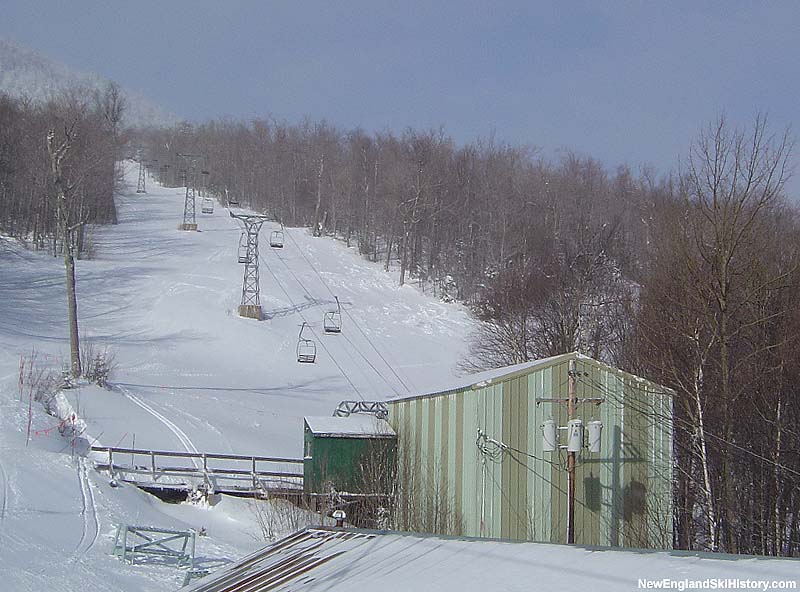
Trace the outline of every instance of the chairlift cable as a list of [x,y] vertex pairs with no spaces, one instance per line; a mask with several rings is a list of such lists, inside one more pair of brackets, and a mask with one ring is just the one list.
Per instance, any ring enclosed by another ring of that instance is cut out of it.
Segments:
[[[353,348],[367,363],[386,384],[394,394],[399,394],[396,389],[383,373],[380,372],[346,335],[344,335],[345,339],[350,343]],[[314,297],[293,271],[286,261],[280,254],[276,253],[277,257],[286,268],[292,276],[297,284],[301,287],[311,301],[314,301]],[[369,379],[365,374],[365,378],[369,381]],[[322,344],[327,351],[327,347]],[[309,329],[313,330],[310,326],[309,324]]]
[[[298,309],[297,311],[301,318],[308,326],[314,338],[318,341],[339,371],[357,395],[363,400],[366,400],[359,390],[348,376],[328,349],[324,342],[320,340],[313,328],[308,322],[301,310]],[[296,307],[288,292],[281,283],[277,276],[273,271],[267,262],[266,258],[262,258],[259,245],[259,258],[275,281],[278,286],[284,294],[292,307]]]
[[[363,330],[358,323],[353,315],[345,308],[343,311],[369,344],[379,357],[389,369],[406,390],[409,394],[413,391],[399,375],[370,338]],[[305,254],[293,237],[291,233],[287,229],[286,234],[295,246],[297,250],[331,295],[336,296],[319,272]],[[413,381],[409,378],[409,382],[413,385]]]

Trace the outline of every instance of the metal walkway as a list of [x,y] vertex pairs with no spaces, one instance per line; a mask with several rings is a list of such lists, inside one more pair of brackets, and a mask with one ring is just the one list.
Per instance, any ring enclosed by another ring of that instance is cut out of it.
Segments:
[[113,447],[92,446],[91,451],[99,454],[94,458],[97,470],[107,471],[113,479],[147,488],[169,489],[189,491],[199,489],[212,493],[255,494],[280,491],[293,492],[301,491],[303,486],[303,460],[299,459],[223,454],[163,451]]

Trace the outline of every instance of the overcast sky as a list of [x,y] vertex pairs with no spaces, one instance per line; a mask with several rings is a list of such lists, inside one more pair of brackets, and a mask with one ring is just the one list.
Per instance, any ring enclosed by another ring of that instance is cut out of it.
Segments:
[[[723,111],[735,123],[749,123],[759,111],[767,112],[775,129],[800,125],[800,1],[638,2],[587,1],[523,2],[348,1],[304,2],[169,0],[139,2],[3,0],[0,34],[77,68],[96,72],[144,93],[167,110],[194,121],[224,115],[236,117],[273,116],[280,120],[323,119],[346,128],[361,127],[367,130],[442,127],[460,143],[491,134],[499,141],[539,146],[548,157],[565,148],[601,159],[607,166],[652,164],[662,174],[674,168],[701,126]],[[796,178],[791,187],[795,195],[800,184]]]

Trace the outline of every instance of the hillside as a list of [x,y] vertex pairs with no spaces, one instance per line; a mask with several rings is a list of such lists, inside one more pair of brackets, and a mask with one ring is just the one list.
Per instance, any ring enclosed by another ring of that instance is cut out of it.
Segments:
[[[466,336],[473,324],[463,306],[441,303],[408,286],[399,289],[396,278],[333,239],[311,237],[305,229],[286,229],[286,245],[281,252],[266,246],[272,223],[262,231],[261,266],[262,302],[268,321],[241,320],[234,312],[240,297],[242,270],[236,255],[240,230],[220,204],[212,215],[198,215],[200,233],[177,232],[184,191],[149,185],[147,195],[135,195],[136,166],[127,167],[128,189],[119,197],[120,225],[95,229],[95,259],[77,263],[81,330],[85,341],[114,349],[117,366],[111,391],[89,386],[67,392],[73,407],[88,425],[84,437],[96,443],[182,451],[301,456],[303,415],[329,415],[343,399],[383,399],[451,380]],[[106,479],[70,453],[69,442],[57,434],[58,421],[34,406],[30,442],[26,445],[27,402],[19,400],[17,383],[20,358],[35,349],[40,363],[58,366],[67,353],[63,265],[59,260],[25,251],[8,240],[0,242],[0,450],[2,513],[0,572],[14,573],[11,590],[30,590],[57,586],[63,590],[170,590],[178,586],[183,575],[172,568],[129,568],[110,556],[115,522],[126,522],[173,527],[207,527],[210,536],[199,540],[201,564],[214,565],[241,556],[258,545],[258,527],[245,501],[226,498],[214,508],[166,505],[128,486],[110,488]],[[305,318],[317,337],[317,363],[298,365],[295,358],[297,334]],[[329,289],[339,297],[343,308],[343,327],[340,335],[322,335],[322,316],[335,302]]]
[[[94,259],[77,263],[80,315],[84,341],[115,352],[117,366],[109,389],[85,385],[67,392],[60,411],[78,414],[85,441],[150,449],[298,456],[302,453],[302,415],[328,415],[342,399],[378,400],[458,383],[454,368],[474,323],[461,305],[440,303],[409,286],[398,288],[396,278],[331,238],[312,238],[306,229],[287,228],[284,249],[269,249],[267,237],[278,226],[266,223],[262,233],[261,262],[262,304],[268,318],[263,323],[237,317],[242,268],[237,262],[238,226],[218,203],[212,215],[198,215],[200,233],[176,231],[182,211],[184,191],[149,185],[146,196],[134,193],[136,165],[126,163],[127,188],[119,198],[120,224],[94,229]],[[248,500],[224,496],[215,504],[167,504],[128,485],[112,483],[58,433],[59,421],[18,393],[19,360],[35,351],[40,365],[58,368],[67,351],[62,262],[23,250],[15,241],[0,239],[0,555],[5,590],[24,591],[55,589],[70,592],[93,590],[158,592],[179,589],[185,572],[159,563],[129,566],[111,555],[117,523],[179,529],[192,528],[208,533],[197,539],[197,567],[214,570],[233,562],[265,544],[258,517]],[[741,561],[660,553],[612,552],[529,543],[531,553],[508,561],[524,544],[482,543],[422,537],[426,545],[459,547],[447,557],[420,564],[420,554],[392,554],[391,561],[428,575],[414,584],[423,589],[447,572],[443,589],[477,588],[481,578],[504,585],[466,552],[498,553],[498,561],[519,570],[506,576],[516,581],[552,576],[563,588],[590,584],[600,590],[635,589],[637,578],[791,578],[797,569],[791,561],[745,559]],[[294,352],[300,323],[309,321],[319,349],[316,364],[297,364]],[[344,307],[342,334],[322,335],[322,318],[336,294]],[[407,589],[408,583],[385,571],[386,588]],[[476,569],[475,575],[453,580],[453,571]],[[272,505],[268,520],[280,523],[280,506]],[[462,557],[463,566],[448,563],[452,557]],[[576,559],[587,568],[573,569]],[[294,528],[281,522],[283,532]]]
[[[103,89],[109,81],[96,74],[79,71],[11,41],[0,39],[0,91],[16,98],[25,98],[43,102],[67,88],[78,85],[92,89]],[[142,94],[123,88],[127,103],[124,122],[128,126],[168,125],[176,123],[179,119],[174,115],[166,112]]]

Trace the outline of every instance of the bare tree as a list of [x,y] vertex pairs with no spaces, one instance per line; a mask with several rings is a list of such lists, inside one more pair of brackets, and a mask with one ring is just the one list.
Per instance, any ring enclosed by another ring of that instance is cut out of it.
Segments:
[[73,233],[84,223],[80,220],[73,224],[70,215],[70,203],[73,191],[75,187],[64,178],[63,169],[64,160],[67,156],[76,138],[76,119],[64,126],[62,137],[57,140],[55,129],[50,129],[47,135],[47,146],[50,159],[52,179],[55,188],[57,204],[57,220],[63,244],[63,252],[66,275],[66,284],[68,311],[68,321],[70,336],[70,350],[71,370],[73,377],[81,376],[81,368],[75,272]]

